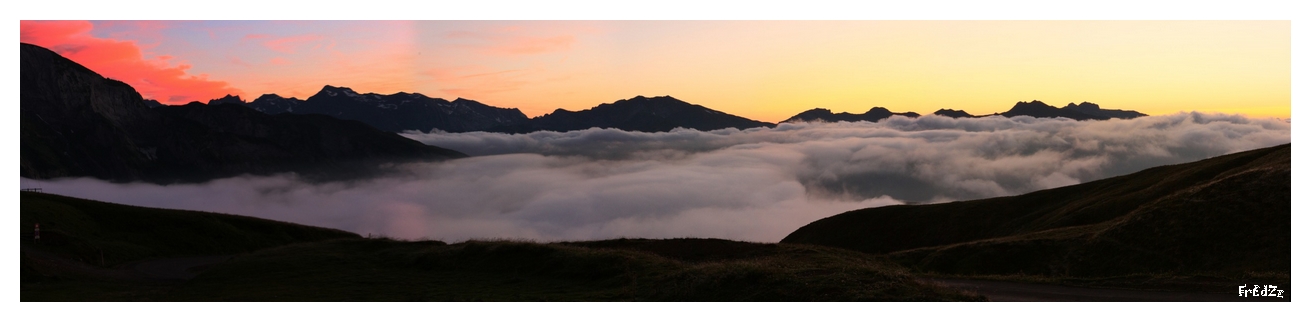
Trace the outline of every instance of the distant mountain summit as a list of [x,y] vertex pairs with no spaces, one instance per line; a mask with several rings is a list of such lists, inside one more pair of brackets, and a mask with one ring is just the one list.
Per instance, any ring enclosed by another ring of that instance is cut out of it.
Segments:
[[459,152],[423,144],[392,133],[378,131],[362,123],[321,116],[283,114],[270,116],[228,101],[241,101],[234,95],[213,101],[213,105],[194,103],[183,106],[160,106],[151,108],[131,86],[102,76],[45,48],[21,43],[20,86],[21,176],[28,178],[91,177],[118,182],[143,181],[159,183],[198,182],[244,174],[266,174],[295,172],[309,179],[329,179],[348,178],[379,170],[382,165],[411,161],[429,161],[463,157]]
[[[991,115],[999,115],[1007,117],[1026,116],[1038,118],[1052,118],[1061,117],[1079,120],[1105,120],[1114,118],[1129,119],[1147,115],[1135,111],[1102,109],[1096,104],[1085,102],[1078,104],[1071,103],[1060,109],[1035,100],[1028,102],[1019,102],[1008,111]],[[829,109],[817,108],[800,113],[783,122],[853,122],[862,121],[875,122],[896,115],[900,115],[913,118],[921,116],[915,112],[894,113],[880,107],[876,107],[863,114],[833,113]],[[932,114],[935,115],[956,118],[976,118],[990,115],[976,116],[962,110],[946,109],[939,109]]]
[[1099,105],[1087,102],[1083,102],[1079,104],[1070,103],[1061,109],[1074,111],[1089,115],[1110,118],[1130,119],[1147,115],[1136,111],[1128,110],[1123,110],[1101,109]]
[[241,96],[225,95],[223,98],[213,99],[208,102],[208,105],[233,104],[244,105],[247,103],[239,97]]
[[962,110],[946,109],[939,109],[932,114],[934,115],[945,116],[955,118],[973,118],[978,117],[966,112]]
[[526,133],[543,130],[550,131],[569,131],[593,128],[611,128],[629,131],[656,132],[664,132],[679,128],[693,129],[707,131],[729,128],[744,129],[759,127],[770,127],[775,124],[752,120],[707,108],[703,106],[688,103],[669,96],[648,97],[636,95],[636,97],[603,104],[587,110],[571,111],[560,109],[520,124],[495,128],[490,131],[510,133]]
[[1057,108],[1037,100],[1027,102],[1017,102],[1016,105],[1006,112],[1000,114],[1007,117],[1024,116],[1029,116],[1039,118],[1048,118],[1063,117],[1078,120],[1106,120],[1114,118],[1129,119],[1147,115],[1135,111],[1113,110],[1103,110],[1096,104],[1086,102],[1076,105],[1073,102],[1062,108]]
[[856,122],[860,121],[875,122],[888,118],[894,115],[899,115],[914,118],[921,116],[914,112],[894,113],[882,107],[875,107],[862,114],[853,114],[845,112],[834,114],[829,109],[821,108],[817,108],[806,111],[796,115],[782,122],[814,122],[818,121],[827,122],[837,122],[841,121],[850,122]]
[[265,94],[244,105],[256,110],[269,114],[291,113],[305,101],[295,98],[284,98],[275,94]]

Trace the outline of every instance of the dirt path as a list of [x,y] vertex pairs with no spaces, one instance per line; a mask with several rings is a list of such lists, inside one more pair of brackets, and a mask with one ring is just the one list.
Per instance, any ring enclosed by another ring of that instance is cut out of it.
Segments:
[[929,278],[925,280],[953,288],[976,292],[987,297],[992,301],[1021,301],[1044,302],[1073,301],[1104,302],[1133,302],[1137,301],[1160,302],[1199,302],[1212,301],[1235,302],[1284,302],[1291,301],[1290,294],[1284,294],[1284,298],[1270,297],[1239,297],[1237,291],[1238,284],[1234,286],[1233,293],[1213,293],[1179,292],[1091,288],[1044,284],[1038,284],[985,280]]

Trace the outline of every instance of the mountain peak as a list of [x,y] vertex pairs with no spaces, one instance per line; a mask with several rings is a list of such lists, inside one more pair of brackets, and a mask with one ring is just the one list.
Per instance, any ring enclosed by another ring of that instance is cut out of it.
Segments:
[[276,94],[269,93],[271,94],[264,94],[258,97],[256,100],[269,99],[284,99],[284,98]]
[[949,117],[956,118],[972,118],[977,116],[972,115],[969,113],[962,110],[946,109],[939,109],[932,114],[936,115]]
[[208,102],[209,105],[215,105],[227,103],[238,104],[245,104],[246,102],[239,97],[241,96],[236,96],[229,94],[221,98],[213,99]]
[[866,112],[866,114],[873,113],[882,114],[886,113],[887,114],[892,114],[889,110],[883,107],[879,107],[875,106],[877,107],[873,107]]
[[1039,100],[1035,100],[1027,102],[1021,101],[1016,103],[1013,107],[1013,109],[1022,108],[1055,108],[1055,107],[1047,104]]
[[871,122],[876,122],[897,115],[914,118],[921,116],[917,113],[913,112],[894,113],[883,107],[876,106],[861,114],[854,114],[846,112],[834,113],[830,110],[826,108],[814,108],[798,114],[782,122],[813,122],[817,121],[824,122],[858,122],[862,121]]
[[1100,110],[1100,106],[1094,103],[1086,102],[1086,101],[1076,105],[1073,101],[1062,108],[1088,113],[1096,113]]
[[661,101],[684,102],[668,95],[660,96],[653,96],[649,97],[642,95],[638,95],[634,97],[629,99],[622,99],[614,103],[629,101],[639,102],[656,101]]
[[356,97],[360,96],[360,94],[347,87],[336,87],[329,85],[325,85],[319,92],[319,94],[324,94],[330,96],[344,95],[351,97]]

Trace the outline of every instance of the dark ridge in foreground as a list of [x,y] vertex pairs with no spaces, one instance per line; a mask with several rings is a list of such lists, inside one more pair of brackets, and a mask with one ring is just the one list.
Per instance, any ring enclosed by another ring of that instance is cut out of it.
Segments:
[[858,210],[815,221],[791,233],[780,243],[825,245],[890,256],[911,268],[946,274],[1034,274],[1050,276],[1116,276],[1132,274],[1162,274],[1226,275],[1259,272],[1287,275],[1291,262],[1291,192],[1290,155],[1291,145],[1287,144],[1187,163],[1153,168],[1127,175],[1016,196],[928,205],[901,205]]
[[[383,238],[362,238],[352,233],[239,216],[119,205],[41,193],[22,192],[21,226],[42,225],[40,242],[30,233],[23,234],[20,296],[23,301],[978,301],[981,297],[920,281],[886,259],[851,251],[820,246],[763,244],[709,239],[632,240],[628,239],[545,244],[528,242],[472,241],[449,245],[440,241],[400,241]],[[161,268],[192,274],[162,274],[154,272]]]
[[303,244],[264,251],[234,259],[197,277],[173,292],[178,300],[225,301],[945,301],[983,300],[979,297],[918,281],[890,262],[862,253],[808,245],[779,245],[737,260],[732,252],[709,255],[723,260],[691,261],[635,249],[629,245],[674,243],[696,247],[702,243],[717,244],[725,241],[688,239],[676,240],[617,240],[583,244],[547,244],[500,241],[472,241],[448,245],[441,242],[408,242],[372,239]]
[[31,44],[21,44],[21,99],[20,104],[21,176],[27,178],[92,177],[116,182],[143,181],[158,183],[199,182],[244,174],[260,175],[285,172],[296,172],[312,180],[346,179],[384,170],[389,165],[400,162],[445,160],[465,156],[456,151],[425,145],[393,133],[381,132],[361,123],[320,116],[286,115],[271,116],[224,102],[241,100],[236,96],[213,101],[214,105],[194,104],[182,107],[150,106],[133,88],[119,81],[108,79],[49,50]]
[[[356,234],[334,229],[315,227],[243,216],[194,211],[151,208],[110,203],[36,192],[20,192],[20,219],[24,246],[76,260],[95,266],[109,267],[122,263],[146,259],[186,256],[234,254],[296,243],[345,238],[361,238]],[[34,227],[40,223],[41,242],[35,243]]]

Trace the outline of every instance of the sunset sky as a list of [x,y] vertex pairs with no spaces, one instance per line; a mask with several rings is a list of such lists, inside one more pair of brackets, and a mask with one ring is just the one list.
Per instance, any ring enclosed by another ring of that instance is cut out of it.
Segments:
[[268,92],[305,99],[325,85],[350,87],[361,93],[417,92],[448,99],[463,97],[496,106],[519,108],[531,118],[557,109],[580,110],[634,96],[671,96],[720,111],[774,123],[812,107],[859,113],[875,106],[926,114],[941,108],[962,109],[978,115],[1004,111],[1017,101],[1040,100],[1052,105],[1090,101],[1109,109],[1134,109],[1152,115],[1189,111],[1240,113],[1256,116],[1289,117],[1291,104],[1290,21],[531,21],[21,21],[21,41],[47,47],[106,76],[126,81],[146,97],[177,105],[237,93],[248,101]]

